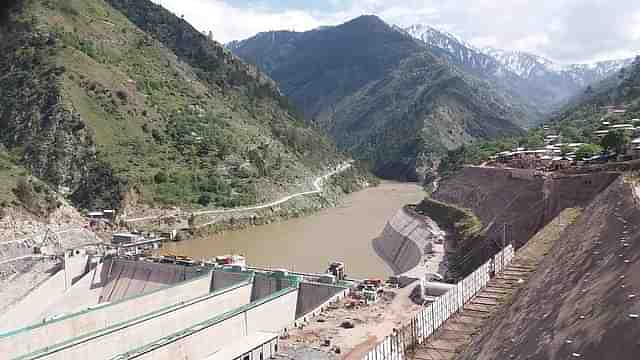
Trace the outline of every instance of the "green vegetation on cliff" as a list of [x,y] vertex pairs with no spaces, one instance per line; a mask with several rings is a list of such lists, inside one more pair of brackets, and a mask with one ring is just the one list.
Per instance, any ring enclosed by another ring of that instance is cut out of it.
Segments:
[[11,155],[38,177],[57,187],[68,188],[77,204],[83,207],[117,207],[141,203],[160,205],[205,203],[218,206],[232,206],[259,202],[303,185],[305,180],[340,159],[333,145],[299,118],[271,80],[232,55],[219,44],[207,38],[183,20],[148,0],[13,0],[3,5],[0,23],[0,118],[1,140]]
[[447,258],[449,276],[454,280],[459,280],[475,269],[478,265],[482,263],[486,254],[480,253],[484,250],[485,234],[483,231],[484,227],[479,218],[474,214],[472,210],[449,204],[428,197],[416,206],[415,211],[420,214],[429,217],[449,233],[446,244]]
[[484,227],[481,222],[471,210],[462,208],[455,205],[449,204],[435,200],[431,198],[425,198],[421,203],[417,205],[416,210],[419,213],[429,217],[441,226],[453,232],[455,237],[458,242],[465,242],[478,236]]

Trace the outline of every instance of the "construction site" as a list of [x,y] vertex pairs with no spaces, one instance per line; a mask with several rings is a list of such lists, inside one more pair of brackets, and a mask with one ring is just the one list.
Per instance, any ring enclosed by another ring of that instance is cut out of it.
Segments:
[[396,274],[387,279],[356,279],[348,277],[348,264],[333,261],[323,273],[305,273],[282,269],[249,266],[244,256],[230,255],[198,260],[178,255],[158,255],[159,238],[115,231],[109,241],[95,236],[74,213],[64,225],[48,228],[33,221],[27,231],[0,242],[2,279],[0,322],[0,359],[279,359],[325,360],[342,359],[391,360],[414,359],[564,359],[571,356],[589,359],[634,359],[637,345],[640,285],[634,275],[639,260],[636,237],[640,201],[637,176],[630,172],[594,172],[538,177],[514,168],[467,167],[457,174],[442,180],[434,193],[422,202],[398,210],[370,245]]

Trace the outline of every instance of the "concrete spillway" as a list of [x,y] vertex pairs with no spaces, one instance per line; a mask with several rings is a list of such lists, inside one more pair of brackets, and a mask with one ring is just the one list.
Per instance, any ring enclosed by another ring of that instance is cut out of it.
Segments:
[[430,219],[416,214],[407,208],[403,208],[397,212],[393,218],[387,223],[381,236],[373,240],[373,246],[377,254],[391,267],[395,274],[423,278],[426,272],[439,273],[444,271],[443,257],[444,251],[442,245],[445,233],[437,224]]
[[121,300],[156,290],[163,287],[191,279],[201,275],[193,268],[167,264],[160,264],[137,261],[113,260],[107,260],[102,269],[101,278],[106,279],[106,282],[101,293],[99,302],[112,302]]

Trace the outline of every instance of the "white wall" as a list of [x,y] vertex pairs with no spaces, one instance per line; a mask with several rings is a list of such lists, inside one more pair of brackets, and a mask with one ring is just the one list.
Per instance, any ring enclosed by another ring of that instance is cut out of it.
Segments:
[[[202,321],[207,317],[214,317],[249,303],[251,292],[251,285],[247,284],[208,299],[159,316],[148,319],[120,329],[116,331],[98,336],[90,340],[63,350],[46,357],[46,359],[75,360],[98,359],[109,359],[118,354],[124,353],[140,346],[157,340],[195,325]],[[212,339],[203,341],[200,345],[206,348],[211,346]],[[227,328],[226,330],[236,334],[232,328]]]
[[266,302],[214,325],[149,352],[135,359],[150,360],[198,360],[211,355],[241,337],[257,331],[272,332],[279,332],[294,322],[298,290],[293,290],[281,296]]
[[[60,270],[36,288],[23,299],[12,307],[9,311],[0,316],[0,333],[4,333],[33,322],[48,307],[59,299],[65,292],[65,277],[64,270]],[[2,358],[2,354],[0,354],[0,359]],[[0,342],[3,340],[0,337]]]
[[[16,355],[29,353],[44,347],[53,345],[75,337],[108,327],[152,311],[193,299],[208,294],[211,281],[211,273],[202,277],[174,286],[174,287],[151,293],[135,298],[115,303],[99,308],[56,320],[27,330],[18,332],[12,336],[0,338],[0,360],[6,354]],[[64,275],[61,275],[59,287],[64,288]],[[35,302],[43,299],[33,298]]]

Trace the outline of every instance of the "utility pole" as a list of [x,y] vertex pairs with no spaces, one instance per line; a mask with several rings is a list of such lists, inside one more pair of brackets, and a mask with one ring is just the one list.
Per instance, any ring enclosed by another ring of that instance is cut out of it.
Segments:
[[501,256],[502,266],[502,268],[503,272],[505,267],[504,260],[504,250],[506,247],[507,228],[507,223],[504,223],[503,229],[502,246],[503,255]]

